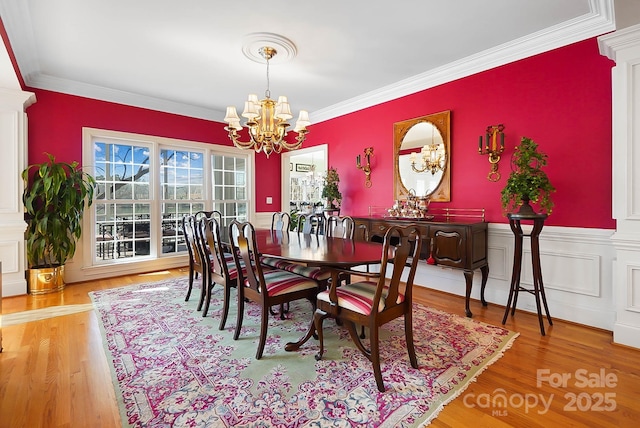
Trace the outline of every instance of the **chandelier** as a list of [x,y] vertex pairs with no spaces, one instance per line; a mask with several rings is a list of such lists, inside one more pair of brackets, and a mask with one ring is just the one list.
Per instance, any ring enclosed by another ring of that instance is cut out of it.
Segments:
[[432,134],[431,143],[423,146],[420,152],[420,164],[417,164],[418,156],[416,152],[411,153],[410,158],[412,170],[419,173],[429,171],[433,175],[439,171],[444,171],[446,164],[446,155],[444,145],[444,143],[436,143],[434,139],[434,127],[432,127]]
[[259,53],[266,61],[267,88],[265,92],[265,99],[259,100],[256,94],[250,94],[244,108],[242,115],[247,120],[245,124],[249,132],[250,141],[244,142],[240,141],[240,136],[238,131],[243,130],[235,106],[227,107],[224,121],[230,124],[225,128],[229,133],[229,137],[236,147],[243,149],[253,149],[257,152],[264,152],[267,157],[273,152],[280,153],[283,149],[292,150],[300,148],[305,139],[308,131],[306,127],[310,124],[308,112],[301,110],[293,131],[297,133],[295,142],[287,142],[285,138],[287,134],[287,129],[290,125],[287,121],[293,117],[289,103],[286,96],[280,96],[276,102],[270,98],[269,79],[269,62],[277,53],[275,48],[267,46],[260,48]]

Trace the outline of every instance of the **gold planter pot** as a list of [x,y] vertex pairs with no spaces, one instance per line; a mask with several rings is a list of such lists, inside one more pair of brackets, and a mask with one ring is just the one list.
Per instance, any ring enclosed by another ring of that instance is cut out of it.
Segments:
[[28,292],[31,294],[43,294],[50,293],[62,290],[65,286],[64,279],[64,265],[51,268],[30,268],[28,274]]

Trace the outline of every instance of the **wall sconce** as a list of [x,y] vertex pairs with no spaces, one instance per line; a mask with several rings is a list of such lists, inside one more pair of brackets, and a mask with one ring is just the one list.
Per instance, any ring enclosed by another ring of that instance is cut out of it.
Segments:
[[[478,154],[483,155],[488,155],[488,159],[491,165],[491,169],[487,177],[489,181],[495,182],[499,180],[501,176],[498,170],[498,165],[500,157],[504,150],[504,125],[501,124],[497,125],[491,125],[486,128],[486,142],[483,147],[483,139],[481,135],[479,138]],[[498,145],[498,139],[500,140]]]
[[365,185],[368,189],[372,185],[371,180],[371,172],[370,159],[373,154],[373,147],[368,147],[364,149],[364,153],[366,162],[366,164],[361,164],[361,157],[359,154],[356,158],[357,164],[357,168],[363,170],[365,174]]

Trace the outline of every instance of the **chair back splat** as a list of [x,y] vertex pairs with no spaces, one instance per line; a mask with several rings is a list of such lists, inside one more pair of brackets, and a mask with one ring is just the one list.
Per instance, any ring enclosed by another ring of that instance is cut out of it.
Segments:
[[199,275],[202,275],[202,289],[204,289],[204,285],[206,280],[204,271],[205,265],[199,250],[196,245],[195,226],[196,221],[194,215],[187,215],[182,217],[182,227],[189,256],[189,278],[187,294],[186,293],[185,301],[189,300],[192,291],[194,278],[197,279]]
[[[376,281],[364,281],[338,286],[332,283],[330,289],[319,293],[317,300],[317,308],[314,314],[314,322],[320,343],[320,349],[315,359],[321,360],[324,350],[322,324],[324,319],[328,317],[334,318],[346,326],[355,345],[372,363],[377,386],[382,393],[385,389],[380,366],[380,353],[379,328],[384,324],[396,318],[404,316],[404,328],[409,358],[412,367],[418,367],[413,340],[412,321],[412,289],[422,242],[420,232],[416,226],[409,225],[405,227],[394,226],[388,229],[384,238],[381,262],[381,274],[376,277]],[[364,346],[356,330],[356,325],[368,326],[370,333],[370,349]],[[402,275],[408,273],[404,289],[401,289]],[[384,273],[391,271],[391,278],[387,280]]]
[[225,326],[230,306],[230,289],[236,287],[239,278],[237,266],[234,259],[225,253],[218,220],[213,216],[201,220],[200,225],[197,229],[204,235],[202,252],[206,254],[208,281],[206,289],[205,304],[203,311],[203,316],[207,315],[208,310],[211,298],[211,292],[215,283],[222,287],[224,291],[223,309],[220,322],[219,329],[223,330]]
[[325,219],[324,215],[320,214],[300,214],[298,217],[297,232],[305,234],[313,234],[320,235],[324,233]]
[[330,216],[327,220],[326,229],[325,231],[327,236],[332,237],[337,237],[347,239],[354,239],[355,223],[352,217],[348,216]]
[[318,282],[294,273],[279,269],[265,270],[260,262],[260,253],[256,241],[254,226],[248,222],[241,223],[233,220],[230,225],[230,236],[234,256],[245,265],[246,276],[238,288],[238,315],[234,339],[238,339],[242,327],[245,299],[258,303],[261,307],[261,323],[259,343],[255,359],[261,359],[266,341],[269,312],[269,307],[304,298],[310,301],[314,310],[318,288]]
[[276,231],[289,231],[290,228],[291,218],[288,212],[275,212],[272,217],[271,230]]

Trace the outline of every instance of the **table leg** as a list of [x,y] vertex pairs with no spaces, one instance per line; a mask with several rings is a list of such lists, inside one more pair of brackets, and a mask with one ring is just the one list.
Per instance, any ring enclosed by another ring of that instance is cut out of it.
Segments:
[[285,348],[286,351],[296,351],[313,336],[316,332],[314,321],[312,318],[309,329],[305,335],[300,339],[296,342],[290,342],[286,343]]
[[[313,336],[315,336],[316,330],[314,320],[312,316],[312,318],[309,329],[303,337],[296,342],[290,342],[285,345],[285,351],[296,351]],[[335,289],[337,286],[339,278],[339,272],[335,270],[332,270],[331,275],[331,280],[329,293],[334,296],[334,301],[337,301],[337,297]],[[337,307],[333,306],[331,314],[337,312]],[[330,314],[326,315],[330,317]]]

